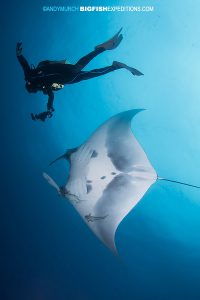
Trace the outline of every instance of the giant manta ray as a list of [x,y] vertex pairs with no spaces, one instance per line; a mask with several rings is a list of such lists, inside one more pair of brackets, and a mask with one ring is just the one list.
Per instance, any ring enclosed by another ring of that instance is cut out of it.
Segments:
[[[142,198],[149,188],[158,179],[167,180],[159,177],[149,161],[144,151],[134,136],[131,127],[131,121],[134,116],[142,110],[132,110],[121,113],[111,118],[96,130],[86,142],[79,147],[68,150],[61,156],[51,163],[51,164],[59,159],[63,158],[68,160],[70,164],[69,176],[65,186],[59,187],[51,177],[45,173],[43,173],[44,178],[57,190],[60,195],[69,199],[72,204],[89,227],[102,242],[114,252],[117,253],[115,242],[115,233],[120,223]],[[178,181],[168,180],[174,182],[184,184]],[[187,184],[186,185],[197,187],[192,185]]]

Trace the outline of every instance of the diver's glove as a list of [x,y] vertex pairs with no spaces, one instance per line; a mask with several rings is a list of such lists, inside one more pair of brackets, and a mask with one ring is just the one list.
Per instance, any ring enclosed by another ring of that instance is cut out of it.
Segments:
[[22,55],[22,43],[20,42],[18,42],[16,46],[16,55],[18,56]]
[[46,119],[47,118],[51,118],[53,115],[54,114],[50,111],[44,111],[46,112],[42,112],[38,114],[35,114],[31,113],[31,116],[32,120],[36,121],[39,120],[44,122]]
[[47,104],[47,110],[52,113],[53,112],[56,110],[53,108],[54,107]]

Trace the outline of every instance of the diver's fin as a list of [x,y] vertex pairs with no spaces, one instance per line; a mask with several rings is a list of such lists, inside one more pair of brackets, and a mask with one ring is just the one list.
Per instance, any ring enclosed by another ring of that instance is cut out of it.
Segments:
[[130,67],[123,63],[117,61],[113,61],[113,64],[112,65],[117,68],[124,68],[131,72],[134,76],[139,76],[144,75],[143,73],[136,69],[132,67]]
[[134,76],[140,76],[145,75],[143,73],[136,69],[132,67],[127,67],[126,69],[131,72]]
[[174,180],[163,178],[159,177],[156,179],[166,181],[179,184],[192,187],[195,188],[200,188],[200,186],[192,185],[187,183],[181,182]]
[[120,34],[122,30],[122,27],[111,39],[95,47],[95,50],[99,48],[104,48],[106,50],[111,50],[116,48],[121,42],[123,38],[123,36],[124,35]]

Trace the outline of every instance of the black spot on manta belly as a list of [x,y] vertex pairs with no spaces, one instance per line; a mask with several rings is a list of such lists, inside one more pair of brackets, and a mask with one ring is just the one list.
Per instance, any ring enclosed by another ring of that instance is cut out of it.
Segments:
[[92,180],[87,180],[87,183],[92,183]]
[[94,158],[96,158],[98,156],[98,152],[95,150],[94,150],[91,157]]
[[102,180],[106,178],[106,176],[103,176],[99,179],[103,179]]
[[87,194],[91,192],[92,190],[92,185],[90,184],[88,184],[86,185],[87,189]]
[[116,175],[116,173],[115,172],[111,172],[111,175]]

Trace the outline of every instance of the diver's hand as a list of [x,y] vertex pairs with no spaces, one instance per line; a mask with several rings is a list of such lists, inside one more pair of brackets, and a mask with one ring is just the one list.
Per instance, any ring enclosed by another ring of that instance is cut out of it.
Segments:
[[30,114],[33,121],[37,120],[36,119],[36,116],[32,113]]
[[33,121],[35,121],[39,120],[43,122],[48,118],[51,118],[53,115],[52,111],[48,110],[49,111],[45,111],[38,114],[35,114],[31,113],[31,117]]
[[53,107],[53,106],[47,104],[47,108],[50,113],[54,112],[55,110]]
[[22,43],[20,42],[18,42],[16,46],[16,55],[18,56],[22,55]]

